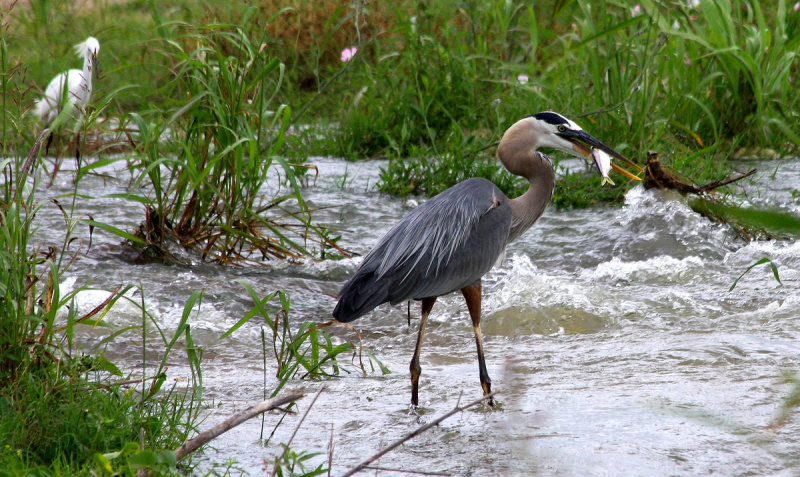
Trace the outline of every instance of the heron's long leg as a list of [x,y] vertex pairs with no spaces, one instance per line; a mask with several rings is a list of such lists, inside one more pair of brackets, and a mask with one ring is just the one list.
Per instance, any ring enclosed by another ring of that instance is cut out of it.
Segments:
[[[491,382],[486,368],[484,355],[482,334],[480,326],[481,316],[481,293],[482,289],[480,280],[476,284],[460,289],[464,297],[472,320],[476,340],[479,368],[480,382],[485,396],[491,393]],[[489,398],[489,403],[492,407],[494,404],[493,399]]]
[[421,372],[421,368],[419,361],[422,343],[424,336],[428,316],[437,298],[436,297],[422,299],[421,308],[421,318],[419,330],[414,353],[410,365],[410,370],[412,390],[411,402],[413,406],[418,406],[418,382]]

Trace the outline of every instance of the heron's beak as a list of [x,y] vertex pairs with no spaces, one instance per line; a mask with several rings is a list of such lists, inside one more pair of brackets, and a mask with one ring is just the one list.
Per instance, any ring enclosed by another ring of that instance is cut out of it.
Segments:
[[[573,144],[573,150],[577,155],[593,159],[601,172],[607,180],[607,168],[602,163],[604,158],[602,154],[598,154],[596,150],[601,151],[609,156],[619,159],[639,172],[644,171],[641,167],[584,131],[576,131],[568,130],[562,133],[558,133],[559,136],[569,141]],[[642,180],[638,176],[611,162],[610,167],[614,170],[634,180]]]

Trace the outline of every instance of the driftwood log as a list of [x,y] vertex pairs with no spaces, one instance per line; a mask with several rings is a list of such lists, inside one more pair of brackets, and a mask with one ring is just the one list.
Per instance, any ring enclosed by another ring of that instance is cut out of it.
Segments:
[[653,188],[666,189],[672,189],[682,193],[692,193],[696,194],[709,193],[718,188],[732,183],[753,175],[758,170],[752,169],[745,173],[733,174],[722,180],[713,181],[703,186],[698,186],[685,182],[662,166],[658,157],[658,153],[654,151],[649,151],[647,163],[645,170],[644,187],[647,189]]
[[176,459],[180,460],[210,441],[222,434],[244,422],[269,410],[275,409],[285,404],[298,400],[303,397],[303,393],[291,393],[286,395],[267,400],[249,408],[241,413],[233,416],[216,426],[201,433],[195,437],[184,442],[175,452]]
[[712,221],[729,225],[738,236],[744,241],[783,239],[800,239],[800,218],[788,211],[775,208],[739,205],[723,196],[714,195],[714,189],[740,180],[755,174],[756,168],[744,173],[733,174],[726,178],[700,186],[688,183],[662,166],[656,153],[651,151],[648,155],[644,181],[645,188],[673,189],[683,194],[691,193],[696,196],[689,199],[688,204],[691,209]]

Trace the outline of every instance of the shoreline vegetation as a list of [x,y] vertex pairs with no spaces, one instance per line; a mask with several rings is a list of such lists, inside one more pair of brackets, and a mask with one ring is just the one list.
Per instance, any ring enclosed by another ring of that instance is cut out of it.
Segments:
[[[487,177],[512,196],[525,187],[496,163],[493,149],[504,129],[521,117],[549,109],[563,113],[643,167],[653,150],[670,176],[695,185],[723,182],[735,172],[734,159],[796,157],[800,148],[800,2],[739,0],[622,1],[612,4],[587,0],[531,2],[508,0],[325,1],[295,0],[256,3],[177,0],[166,6],[154,0],[35,1],[3,0],[0,19],[2,189],[0,195],[0,466],[11,475],[134,475],[143,469],[161,475],[191,472],[192,464],[178,464],[173,451],[196,432],[202,410],[202,349],[193,345],[190,321],[204,294],[196,291],[186,303],[177,330],[167,334],[145,307],[144,294],[153,292],[124,284],[95,309],[79,317],[70,304],[81,288],[62,295],[58,285],[86,245],[72,241],[76,226],[113,235],[137,249],[143,259],[186,265],[171,252],[176,244],[208,262],[252,264],[345,257],[336,231],[315,223],[301,190],[315,170],[304,162],[313,155],[354,159],[389,158],[377,187],[386,194],[431,196],[468,177]],[[359,343],[332,339],[320,325],[292,322],[290,299],[282,290],[263,297],[242,283],[254,305],[223,338],[254,318],[264,321],[279,369],[266,369],[279,383],[264,393],[275,397],[291,379],[332,377],[361,359]],[[46,84],[58,73],[79,65],[71,47],[91,34],[101,41],[100,65],[90,106],[56,132],[47,158],[42,127],[31,110]],[[103,326],[107,311],[122,299],[142,309],[141,326],[111,332],[102,347],[131,332],[144,340],[149,330],[158,329],[158,358],[142,352],[142,370],[121,370],[98,350],[87,356],[73,345],[77,326]],[[145,207],[140,227],[125,231],[77,214],[81,179],[119,161],[133,177],[129,193],[115,197]],[[565,208],[620,204],[630,184],[622,176],[612,177],[619,186],[602,188],[596,175],[562,169],[552,204]],[[66,232],[60,245],[45,250],[31,241],[38,209],[55,205],[63,212]],[[74,179],[74,193],[56,204],[37,199],[36,192],[59,174],[60,161],[69,161],[76,145],[82,152]],[[326,469],[303,467],[314,454],[291,450],[286,444],[273,466],[277,475],[320,475]],[[191,384],[166,386],[166,358],[180,352],[191,370]],[[266,176],[274,168],[286,179],[281,190],[264,191]],[[732,206],[697,205],[718,217],[742,217]],[[785,408],[797,407],[798,379],[787,375],[795,388]],[[388,372],[376,357],[369,355],[371,372]]]
[[[163,9],[155,1],[14,3],[4,18],[8,65],[20,65],[12,90],[23,112],[54,73],[76,65],[70,47],[91,32],[102,40],[103,50],[93,105],[101,118],[117,118],[121,129],[135,127],[134,113],[151,123],[164,123],[182,105],[217,78],[210,73],[199,85],[179,84],[175,77],[198,72],[199,63],[212,68],[269,56],[281,74],[264,73],[273,106],[257,112],[258,104],[241,104],[222,87],[219,91],[239,115],[285,113],[292,132],[273,150],[296,163],[319,154],[356,160],[379,157],[392,159],[379,187],[392,195],[435,194],[468,176],[492,176],[507,193],[521,186],[495,165],[493,145],[512,121],[549,108],[576,119],[587,131],[604,138],[643,166],[648,151],[657,151],[666,166],[700,184],[727,176],[730,158],[797,156],[800,141],[797,51],[800,47],[800,12],[797,5],[783,0],[766,5],[749,1],[624,2],[618,5],[555,1],[531,6],[511,1],[400,2],[392,6],[377,2],[266,2],[257,6],[215,6],[187,0]],[[570,178],[556,192],[556,207],[585,206],[586,181]],[[599,201],[620,201],[624,187],[600,196]],[[259,72],[251,63],[237,80],[253,79]],[[258,91],[238,91],[250,101]],[[284,126],[260,121],[261,128]]]

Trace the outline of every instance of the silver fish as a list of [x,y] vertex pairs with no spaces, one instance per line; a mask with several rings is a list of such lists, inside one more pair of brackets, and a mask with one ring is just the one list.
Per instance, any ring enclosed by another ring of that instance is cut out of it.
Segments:
[[608,174],[611,168],[611,157],[601,149],[592,148],[592,155],[594,159],[598,169],[602,177],[601,186],[607,183],[614,185],[614,182],[609,178]]

